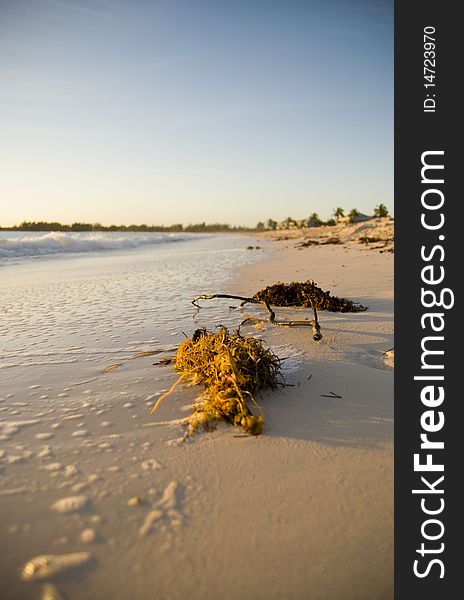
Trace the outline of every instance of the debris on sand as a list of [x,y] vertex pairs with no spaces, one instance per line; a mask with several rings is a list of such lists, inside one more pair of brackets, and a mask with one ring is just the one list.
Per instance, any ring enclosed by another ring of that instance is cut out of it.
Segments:
[[318,310],[326,310],[334,312],[359,312],[367,310],[367,307],[346,298],[340,298],[330,295],[330,291],[325,292],[312,280],[308,280],[304,282],[292,282],[288,284],[278,282],[259,291],[253,296],[256,300],[265,301],[272,305],[280,307],[292,307],[290,306],[312,307]]
[[245,338],[238,331],[232,334],[224,327],[217,332],[209,332],[205,329],[197,329],[192,336],[181,343],[173,360],[173,369],[179,373],[180,377],[170,390],[159,398],[152,411],[153,413],[165,397],[169,395],[182,380],[187,380],[192,385],[203,385],[205,389],[203,395],[193,404],[193,413],[185,420],[191,434],[200,428],[209,429],[217,422],[223,420],[234,425],[240,425],[245,432],[257,435],[262,432],[263,417],[253,415],[250,409],[250,403],[257,406],[254,396],[256,391],[267,388],[274,389],[278,382],[281,365],[280,359],[269,349],[265,348],[262,341],[251,337]]

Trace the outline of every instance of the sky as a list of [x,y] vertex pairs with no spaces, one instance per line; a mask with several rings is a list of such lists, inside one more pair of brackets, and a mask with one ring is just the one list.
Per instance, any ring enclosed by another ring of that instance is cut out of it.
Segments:
[[252,226],[267,219],[304,218],[314,212],[327,219],[337,206],[370,214],[380,202],[393,211],[393,0],[182,0],[0,0],[0,227],[33,220],[130,224],[159,224],[217,222]]

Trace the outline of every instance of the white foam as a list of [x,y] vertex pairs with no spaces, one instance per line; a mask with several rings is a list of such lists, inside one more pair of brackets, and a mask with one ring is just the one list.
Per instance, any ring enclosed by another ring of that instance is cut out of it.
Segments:
[[0,237],[0,259],[45,256],[66,253],[84,253],[135,248],[142,246],[180,241],[189,238],[188,234],[156,233],[149,232],[145,233],[107,232],[4,232]]

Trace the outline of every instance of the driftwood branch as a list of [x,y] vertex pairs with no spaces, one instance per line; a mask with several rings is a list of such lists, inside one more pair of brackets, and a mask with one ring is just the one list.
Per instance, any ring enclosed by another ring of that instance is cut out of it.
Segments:
[[226,294],[213,294],[211,295],[201,295],[192,300],[192,304],[198,308],[202,307],[198,304],[198,300],[224,299],[233,299],[241,301],[240,307],[242,307],[248,303],[264,305],[269,314],[269,319],[270,323],[281,326],[308,326],[312,328],[313,338],[315,341],[319,341],[322,337],[321,331],[315,306],[312,304],[314,320],[296,321],[277,320],[275,317],[275,313],[267,300],[260,300],[255,298]]

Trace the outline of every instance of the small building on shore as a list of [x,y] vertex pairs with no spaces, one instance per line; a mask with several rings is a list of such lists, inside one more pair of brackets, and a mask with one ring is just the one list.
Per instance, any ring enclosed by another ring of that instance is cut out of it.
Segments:
[[337,218],[337,223],[343,223],[348,224],[364,222],[370,220],[374,218],[373,216],[366,215],[362,213],[359,213],[355,215],[348,215],[341,217]]

